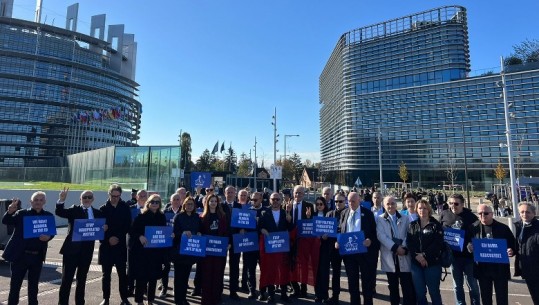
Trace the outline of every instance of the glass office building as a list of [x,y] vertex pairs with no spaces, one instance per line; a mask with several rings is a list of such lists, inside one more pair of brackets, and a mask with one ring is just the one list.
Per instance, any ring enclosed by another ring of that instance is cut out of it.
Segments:
[[[502,77],[492,72],[473,77],[469,76],[470,66],[466,8],[459,6],[446,6],[352,30],[342,35],[323,70],[319,80],[321,151],[322,170],[325,180],[351,185],[359,178],[365,186],[379,182],[379,144],[381,149],[382,169],[384,181],[400,181],[398,174],[400,163],[405,163],[409,173],[409,181],[424,187],[433,187],[451,182],[450,174],[454,175],[454,182],[464,184],[464,157],[466,152],[469,180],[476,189],[487,188],[496,181],[494,170],[499,161],[508,169],[507,149],[499,144],[506,142],[502,89],[495,84]],[[539,65],[506,66],[506,82],[511,109],[511,128],[517,176],[539,174],[539,95]]]
[[124,25],[109,25],[107,34],[105,28],[105,15],[92,16],[90,35],[77,32],[78,4],[68,6],[65,29],[41,23],[36,16],[36,22],[11,18],[13,0],[2,0],[0,4],[0,167],[59,166],[63,166],[64,157],[70,154],[114,145],[135,146],[139,137],[142,108],[137,96],[138,85],[135,81],[136,53],[137,47],[133,34],[124,33]]

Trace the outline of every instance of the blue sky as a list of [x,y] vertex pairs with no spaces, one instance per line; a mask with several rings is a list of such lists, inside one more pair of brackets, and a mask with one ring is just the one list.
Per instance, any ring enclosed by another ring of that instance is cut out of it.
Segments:
[[[364,1],[354,0],[330,1],[306,0],[236,0],[173,0],[161,1],[123,0],[80,0],[78,31],[89,35],[90,16],[105,13],[107,25],[124,23],[126,33],[134,33],[138,45],[136,81],[140,84],[140,100],[143,105],[141,145],[176,145],[180,129],[191,134],[194,161],[206,149],[211,150],[217,141],[232,145],[238,155],[253,148],[256,135],[258,160],[264,159],[267,167],[273,161],[273,137],[272,114],[277,109],[277,132],[281,135],[278,144],[277,159],[284,153],[284,134],[297,134],[301,137],[287,138],[287,154],[297,153],[304,159],[319,162],[319,121],[318,78],[340,35],[353,29],[444,5],[461,5],[467,7],[472,70],[498,68],[500,55],[510,55],[512,46],[526,39],[539,39],[539,0],[527,0],[511,2],[497,0],[485,1],[474,0],[457,2],[414,0],[399,1],[393,0]],[[67,6],[76,2],[61,0],[43,0],[43,22],[64,27]],[[33,20],[35,0],[15,0],[13,17]]]

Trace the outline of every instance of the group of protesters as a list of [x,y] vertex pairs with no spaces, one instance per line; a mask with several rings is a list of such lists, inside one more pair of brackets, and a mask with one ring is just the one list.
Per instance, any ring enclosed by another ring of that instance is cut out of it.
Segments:
[[[515,276],[522,276],[528,286],[533,304],[539,304],[539,225],[534,205],[524,202],[517,207],[521,219],[515,223],[515,236],[508,226],[494,219],[493,207],[481,203],[475,213],[464,207],[465,200],[459,193],[447,197],[448,208],[436,218],[429,202],[409,194],[403,195],[403,209],[398,210],[396,199],[376,191],[368,192],[333,193],[327,186],[313,204],[305,200],[305,188],[297,185],[291,193],[271,193],[268,200],[264,200],[264,193],[227,186],[224,190],[224,198],[219,197],[212,186],[205,189],[206,196],[194,197],[182,186],[167,201],[158,194],[151,194],[145,190],[134,190],[131,201],[122,201],[122,187],[114,184],[109,187],[107,203],[98,208],[93,207],[94,195],[89,189],[80,194],[79,203],[66,207],[69,188],[60,190],[54,214],[68,220],[68,232],[60,251],[63,256],[58,305],[68,305],[72,283],[76,277],[75,304],[85,304],[85,286],[94,251],[95,239],[80,239],[80,220],[99,225],[103,235],[100,239],[98,261],[102,268],[102,305],[110,303],[112,267],[116,268],[121,304],[131,304],[128,298],[133,297],[136,304],[154,304],[157,289],[161,298],[169,297],[169,272],[174,265],[173,291],[175,304],[188,305],[187,294],[191,270],[197,266],[191,296],[201,296],[201,305],[216,305],[222,302],[226,267],[228,259],[229,299],[240,300],[239,292],[246,292],[248,299],[274,303],[278,292],[280,302],[289,303],[295,298],[308,298],[308,286],[314,287],[314,302],[330,305],[339,305],[342,263],[345,268],[351,304],[372,304],[376,293],[376,275],[378,263],[387,276],[390,304],[427,304],[427,292],[433,305],[441,305],[440,283],[443,268],[449,257],[456,304],[465,304],[464,280],[469,288],[471,304],[492,304],[494,286],[496,305],[508,304],[508,282],[511,276],[508,258],[515,256]],[[28,304],[38,304],[38,283],[48,243],[55,235],[45,233],[28,237],[24,217],[49,217],[54,215],[44,210],[47,195],[43,192],[35,192],[30,199],[31,208],[21,209],[19,199],[13,199],[1,221],[16,228],[2,256],[11,263],[11,278],[8,305],[18,304],[23,279],[28,272]],[[221,255],[197,255],[197,249],[201,237],[226,241]],[[506,247],[503,254],[490,261],[477,259],[480,244]],[[309,221],[330,220],[335,229],[317,235],[308,231]],[[147,233],[152,227],[160,242],[171,242],[164,247],[154,246],[154,241]],[[243,227],[237,216],[240,210],[254,216]],[[253,249],[243,250],[242,245],[252,243],[248,237],[255,235]],[[273,245],[278,245],[283,251],[270,251]],[[260,271],[257,282],[257,266]]]

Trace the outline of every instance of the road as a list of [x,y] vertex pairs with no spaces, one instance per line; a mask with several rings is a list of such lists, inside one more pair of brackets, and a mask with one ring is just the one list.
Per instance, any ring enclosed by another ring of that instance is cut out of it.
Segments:
[[[50,305],[57,304],[61,273],[62,258],[59,251],[66,234],[66,228],[60,228],[57,235],[49,244],[48,257],[41,276],[39,299],[40,305]],[[97,262],[97,242],[96,244],[94,258],[88,275],[86,291],[86,305],[97,305],[102,301],[101,284],[101,269]],[[525,283],[519,277],[509,281],[509,300],[511,305],[532,305]],[[7,304],[10,277],[9,264],[2,261],[0,265],[0,304]],[[374,304],[389,304],[389,292],[387,285],[386,275],[379,271],[377,275],[377,294]],[[454,304],[451,275],[448,275],[447,279],[441,283],[442,298],[445,304]],[[341,295],[341,304],[348,304],[349,300],[346,277],[344,271],[340,281],[343,288]],[[314,303],[314,288],[309,286],[307,299],[294,300],[293,304],[305,305]],[[120,304],[120,299],[117,291],[118,283],[117,278],[113,273],[113,278],[111,304]],[[156,298],[154,305],[174,304],[171,290],[166,298]],[[246,294],[240,293],[241,305],[261,305],[259,301],[248,300]],[[20,304],[27,304],[26,280],[21,291]],[[193,305],[200,304],[200,297],[188,297],[188,301]],[[223,299],[223,305],[240,304],[231,300],[225,295]],[[228,294],[228,276],[225,274],[225,294]],[[74,287],[71,294],[70,304],[74,304]],[[193,279],[195,273],[191,273],[191,280]],[[129,298],[131,302],[135,304],[133,298]],[[168,285],[173,285],[173,279]]]

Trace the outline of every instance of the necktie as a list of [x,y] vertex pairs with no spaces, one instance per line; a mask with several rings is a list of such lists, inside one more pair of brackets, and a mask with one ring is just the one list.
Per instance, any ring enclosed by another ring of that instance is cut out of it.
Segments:
[[86,219],[88,219],[88,209],[87,208],[83,208],[83,209]]
[[299,211],[298,206],[299,205],[295,204],[294,213],[294,223],[297,223],[298,217],[298,213]]
[[350,213],[349,217],[349,221],[348,226],[349,224],[348,232],[353,232],[355,224],[355,211],[351,210]]

